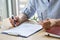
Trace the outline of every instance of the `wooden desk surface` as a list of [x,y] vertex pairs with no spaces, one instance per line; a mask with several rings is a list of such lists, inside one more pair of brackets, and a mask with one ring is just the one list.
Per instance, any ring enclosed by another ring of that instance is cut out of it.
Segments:
[[13,36],[2,34],[0,34],[0,40],[60,40],[60,39],[56,38],[49,37],[44,35],[45,32],[42,30],[33,35],[27,38],[25,38]]
[[[0,34],[0,40],[60,40],[60,39],[51,37],[45,36],[45,31],[43,30],[40,31],[31,36],[27,38],[25,38],[13,36],[2,34]],[[1,28],[0,30],[1,32]]]

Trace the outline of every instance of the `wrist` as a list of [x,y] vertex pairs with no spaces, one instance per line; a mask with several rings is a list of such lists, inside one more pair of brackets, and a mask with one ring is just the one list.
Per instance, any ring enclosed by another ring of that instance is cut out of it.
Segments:
[[19,20],[20,24],[28,20],[28,18],[25,14],[21,13],[18,17],[19,17]]

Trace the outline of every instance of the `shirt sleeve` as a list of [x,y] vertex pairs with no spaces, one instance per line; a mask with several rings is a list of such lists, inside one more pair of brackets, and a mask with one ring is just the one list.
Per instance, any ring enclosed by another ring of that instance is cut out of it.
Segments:
[[26,14],[28,18],[29,18],[34,15],[34,14],[36,10],[36,6],[35,3],[36,5],[35,0],[30,0],[27,5],[22,11],[22,13]]

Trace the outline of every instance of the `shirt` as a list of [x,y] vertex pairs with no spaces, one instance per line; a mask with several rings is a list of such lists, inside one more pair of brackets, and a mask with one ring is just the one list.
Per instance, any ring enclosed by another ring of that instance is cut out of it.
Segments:
[[28,16],[28,18],[32,17],[33,16],[36,11],[37,13],[39,18],[41,21],[43,16],[43,20],[44,20],[48,18],[51,18],[56,19],[60,18],[60,0],[49,0],[51,1],[45,0],[30,0],[27,5],[22,12]]

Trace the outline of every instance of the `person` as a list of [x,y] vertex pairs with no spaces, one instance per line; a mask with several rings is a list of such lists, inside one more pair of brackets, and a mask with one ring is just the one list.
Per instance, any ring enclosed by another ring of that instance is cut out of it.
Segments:
[[[50,24],[49,22],[51,22],[49,21],[50,19],[53,19],[53,21],[55,22],[54,20],[56,20],[60,18],[60,0],[29,0],[29,1],[26,7],[22,10],[22,12],[20,13],[20,15],[18,15],[18,16],[14,17],[14,19],[10,18],[10,21],[11,23],[14,26],[14,20],[16,21],[16,25],[18,26],[19,25],[24,22],[26,21],[34,15],[35,12],[37,12],[38,15],[38,18],[39,18],[40,22],[42,22],[42,24],[45,27],[46,25],[45,25],[48,22],[48,24]],[[46,21],[46,19],[49,19],[49,20]],[[43,20],[45,20],[44,22]],[[48,26],[50,26],[48,25]],[[42,21],[43,21],[43,22]]]

